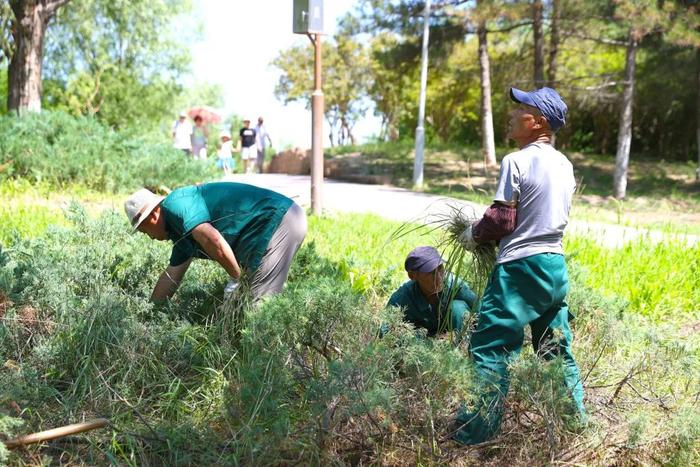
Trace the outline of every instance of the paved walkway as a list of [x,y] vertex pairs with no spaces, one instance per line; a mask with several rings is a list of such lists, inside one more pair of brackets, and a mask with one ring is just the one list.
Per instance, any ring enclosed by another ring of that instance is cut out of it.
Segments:
[[[452,198],[416,192],[410,190],[388,186],[358,184],[326,179],[324,183],[323,192],[324,210],[331,212],[344,212],[373,213],[385,218],[398,221],[409,221],[426,223],[447,214],[456,207],[464,209],[480,217],[486,206]],[[690,245],[694,245],[700,242],[700,237],[696,235],[672,235],[657,231],[600,223],[578,221],[573,220],[566,231],[594,237],[603,245],[610,248],[620,247],[629,242],[644,238],[652,244],[675,238]],[[310,177],[279,174],[238,174],[226,177],[226,180],[241,182],[267,188],[281,193],[293,199],[302,206],[306,207],[310,206]]]

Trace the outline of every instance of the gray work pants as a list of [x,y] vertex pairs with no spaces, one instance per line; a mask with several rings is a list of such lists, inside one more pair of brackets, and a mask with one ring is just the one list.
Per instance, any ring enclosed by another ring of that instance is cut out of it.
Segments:
[[252,279],[251,290],[253,302],[258,302],[262,297],[281,292],[286,281],[293,258],[304,239],[307,232],[307,221],[305,213],[299,205],[293,203],[281,220],[280,224],[274,233],[262,258],[261,262]]

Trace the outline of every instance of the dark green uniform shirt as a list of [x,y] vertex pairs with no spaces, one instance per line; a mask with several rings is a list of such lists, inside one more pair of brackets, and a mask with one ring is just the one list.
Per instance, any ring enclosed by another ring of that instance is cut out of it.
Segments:
[[[421,291],[417,282],[410,280],[404,283],[399,289],[394,292],[389,300],[388,305],[402,308],[404,313],[404,320],[411,323],[418,328],[426,328],[429,336],[448,330],[450,326],[454,326],[457,331],[461,331],[461,322],[464,312],[473,310],[476,299],[475,293],[460,279],[455,280],[452,275],[448,274],[445,279],[444,289],[438,295],[438,306],[430,305]],[[454,316],[459,325],[455,326],[444,318],[452,316],[452,312],[460,312],[460,316]]]
[[211,223],[222,235],[231,247],[241,267],[253,272],[257,269],[273,234],[279,225],[282,218],[292,204],[292,200],[276,192],[246,184],[226,182],[219,182],[181,188],[173,191],[160,204],[165,217],[166,232],[174,244],[170,260],[170,266],[178,266],[193,257],[209,259],[190,235],[193,228],[205,222]]

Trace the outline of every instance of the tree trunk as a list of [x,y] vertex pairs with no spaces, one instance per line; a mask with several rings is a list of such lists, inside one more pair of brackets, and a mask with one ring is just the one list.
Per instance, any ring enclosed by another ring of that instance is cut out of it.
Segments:
[[490,65],[488,51],[487,32],[485,22],[480,22],[478,29],[478,39],[479,45],[478,50],[481,75],[481,116],[482,138],[482,152],[485,166],[492,166],[496,165],[495,147],[491,98]]
[[547,76],[547,86],[553,88],[556,84],[558,68],[558,49],[560,41],[559,23],[561,14],[560,9],[560,0],[552,0],[552,5],[550,37],[549,62]]
[[[547,75],[547,87],[554,88],[556,84],[558,67],[558,49],[560,41],[559,24],[561,14],[560,7],[560,0],[552,0],[550,38],[549,61]],[[556,147],[556,133],[552,133],[550,142],[553,147]]]
[[633,106],[634,83],[635,77],[636,55],[638,44],[638,40],[634,28],[630,28],[626,53],[625,73],[624,78],[622,106],[620,114],[618,139],[614,179],[613,194],[616,199],[622,199],[626,196],[627,177],[632,134]]
[[697,148],[698,162],[698,166],[696,170],[696,181],[700,182],[700,47],[696,51],[696,87],[697,94],[696,101],[696,138]]
[[541,88],[545,85],[544,68],[544,40],[542,24],[543,20],[543,5],[541,0],[534,0],[532,7],[533,25],[534,47],[534,83],[536,88]]
[[21,114],[28,112],[37,112],[41,110],[41,95],[42,87],[41,76],[43,53],[43,43],[46,29],[51,18],[59,7],[68,2],[68,0],[10,0],[10,6],[14,15],[13,29],[14,51],[8,69],[8,90],[7,105],[9,111],[15,111]]
[[347,126],[347,134],[350,141],[350,144],[354,146],[356,145],[356,140],[355,136],[352,131],[352,128],[349,126]]

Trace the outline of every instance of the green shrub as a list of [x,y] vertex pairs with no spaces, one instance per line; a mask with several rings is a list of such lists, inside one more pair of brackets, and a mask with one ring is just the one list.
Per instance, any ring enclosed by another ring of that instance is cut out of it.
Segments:
[[[0,392],[30,408],[25,414],[27,426],[39,428],[74,421],[75,417],[109,416],[113,431],[93,433],[89,451],[72,451],[73,458],[161,464],[254,462],[277,463],[304,453],[317,461],[346,462],[353,456],[370,459],[395,452],[401,443],[414,444],[427,452],[436,452],[441,427],[446,427],[457,404],[468,395],[469,362],[448,343],[417,340],[395,311],[381,314],[382,305],[355,290],[339,264],[320,256],[313,241],[303,246],[294,265],[287,290],[256,310],[248,310],[239,341],[222,339],[221,322],[212,322],[226,275],[212,262],[196,261],[174,301],[159,307],[146,302],[154,281],[167,262],[167,246],[141,235],[131,235],[121,213],[107,213],[93,221],[77,206],[67,213],[71,227],[54,227],[37,239],[20,240],[0,258],[0,283],[7,308],[0,323],[0,361],[11,361],[16,369],[0,376]],[[383,339],[378,339],[379,322],[389,322],[393,331]],[[377,453],[369,454],[364,446],[369,438]]]
[[62,188],[74,184],[105,192],[118,192],[127,191],[143,186],[164,186],[172,187],[204,181],[215,177],[217,173],[213,164],[201,164],[186,158],[178,151],[166,144],[156,144],[129,132],[121,133],[104,126],[94,119],[86,117],[75,117],[59,112],[44,111],[19,118],[11,115],[0,116],[0,166],[6,165],[0,172],[0,179],[24,178],[34,183],[46,183],[56,188]]
[[[406,251],[426,238],[404,237],[405,243],[386,243],[398,225],[369,215],[311,219],[312,231],[295,259],[285,292],[263,302],[258,309],[246,309],[239,334],[227,333],[220,298],[226,274],[213,262],[195,261],[173,301],[157,306],[147,302],[153,284],[167,262],[169,245],[131,234],[122,213],[109,212],[94,220],[75,206],[67,213],[68,226],[51,228],[35,239],[17,239],[10,249],[0,250],[0,385],[0,415],[10,399],[22,407],[23,431],[29,432],[96,416],[109,417],[111,427],[84,435],[90,443],[54,444],[50,450],[34,445],[27,454],[12,452],[7,462],[21,463],[21,456],[55,455],[54,461],[74,464],[185,465],[289,464],[449,464],[477,450],[489,464],[599,463],[642,464],[656,460],[682,466],[698,463],[697,393],[700,356],[698,338],[630,311],[630,301],[612,299],[586,285],[592,273],[571,262],[574,350],[582,372],[591,424],[583,433],[573,429],[567,418],[569,399],[561,384],[561,370],[556,361],[542,366],[527,350],[513,366],[513,382],[501,436],[486,446],[461,450],[448,440],[455,409],[475,395],[466,342],[455,348],[447,339],[420,339],[395,309],[383,309],[388,294],[404,277],[400,268]],[[366,286],[358,287],[344,260],[351,252],[357,272],[369,273]],[[391,331],[381,339],[377,336],[380,323],[387,323]],[[367,238],[347,233],[367,228]]]

